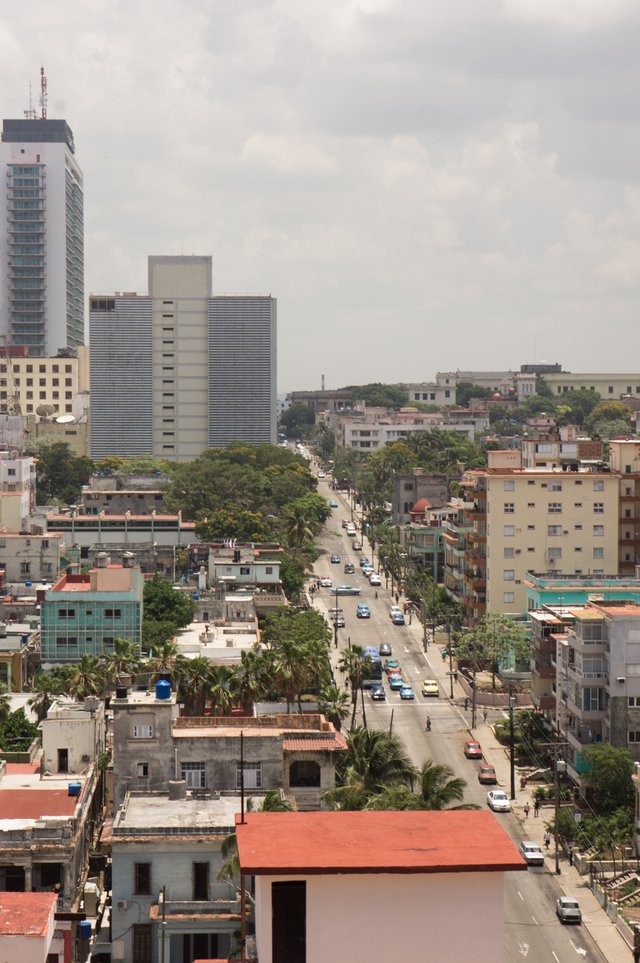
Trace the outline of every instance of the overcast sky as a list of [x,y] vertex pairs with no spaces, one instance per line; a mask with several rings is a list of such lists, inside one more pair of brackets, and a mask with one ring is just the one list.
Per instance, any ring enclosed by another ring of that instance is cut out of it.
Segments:
[[65,117],[74,132],[77,158],[85,174],[86,292],[147,291],[147,254],[211,254],[215,293],[271,293],[279,299],[279,390],[320,387],[322,373],[329,388],[351,383],[431,380],[437,370],[477,368],[508,369],[533,360],[559,361],[570,371],[640,370],[640,124],[639,0],[45,0],[25,0],[0,7],[0,101],[3,118],[23,116],[31,79],[37,99],[41,61],[48,77],[49,117]]

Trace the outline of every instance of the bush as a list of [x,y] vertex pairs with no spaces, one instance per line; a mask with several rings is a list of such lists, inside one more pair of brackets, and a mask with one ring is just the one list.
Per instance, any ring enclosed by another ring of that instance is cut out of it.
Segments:
[[29,721],[22,707],[12,713],[0,726],[0,748],[6,752],[23,752],[29,749],[32,742],[40,734],[37,725]]

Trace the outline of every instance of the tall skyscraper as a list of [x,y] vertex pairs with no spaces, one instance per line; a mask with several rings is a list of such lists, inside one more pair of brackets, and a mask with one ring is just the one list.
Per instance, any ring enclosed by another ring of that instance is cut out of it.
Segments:
[[72,132],[65,120],[47,119],[44,107],[42,118],[36,118],[32,110],[26,119],[4,120],[0,145],[0,172],[4,186],[0,194],[0,335],[10,344],[28,347],[32,356],[52,356],[62,349],[75,348],[85,343],[84,307],[84,243],[83,176],[76,159]]
[[91,453],[94,458],[147,453],[174,461],[191,461],[208,447],[223,447],[235,441],[251,443],[276,443],[276,300],[270,296],[212,296],[212,265],[210,257],[154,257],[149,257],[149,296],[131,294],[90,296],[91,386]]

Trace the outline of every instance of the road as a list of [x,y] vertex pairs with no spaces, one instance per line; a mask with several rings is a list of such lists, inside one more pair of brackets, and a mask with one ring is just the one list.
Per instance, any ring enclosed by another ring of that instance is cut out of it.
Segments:
[[[468,724],[458,706],[447,698],[449,684],[439,650],[434,645],[424,654],[417,629],[393,625],[389,616],[389,606],[394,600],[384,586],[375,590],[362,575],[360,567],[361,553],[353,552],[352,541],[341,526],[342,518],[351,519],[351,514],[342,498],[330,491],[325,482],[320,482],[320,493],[339,502],[318,543],[321,554],[315,566],[316,575],[331,575],[335,584],[352,584],[362,589],[359,597],[340,596],[337,604],[344,610],[346,626],[338,631],[339,650],[347,648],[350,641],[358,645],[390,643],[406,677],[414,683],[415,702],[404,701],[385,684],[387,703],[378,703],[365,696],[367,722],[370,727],[392,731],[401,737],[414,763],[420,766],[428,757],[446,765],[468,782],[464,800],[486,807],[486,788],[478,784],[476,776],[477,764],[463,757],[463,743],[469,737]],[[546,868],[531,868],[524,873],[506,874],[504,896],[504,963],[540,962],[559,963],[606,963],[606,958],[596,945],[585,927],[563,927],[555,916],[555,899],[561,892],[555,879]],[[524,838],[517,820],[513,814],[495,814],[509,835],[518,843]],[[419,690],[423,678],[437,678],[441,684],[439,698],[424,698]],[[322,588],[316,596],[316,606],[326,613],[336,600],[328,588]],[[355,610],[359,601],[365,601],[371,608],[371,619],[357,619]],[[353,562],[356,575],[344,575],[344,562]],[[330,555],[340,554],[341,564],[330,564]],[[432,730],[425,733],[426,714],[431,716]],[[357,721],[362,723],[362,710],[360,706]],[[603,914],[602,925],[611,925]],[[369,543],[364,539],[364,550]]]

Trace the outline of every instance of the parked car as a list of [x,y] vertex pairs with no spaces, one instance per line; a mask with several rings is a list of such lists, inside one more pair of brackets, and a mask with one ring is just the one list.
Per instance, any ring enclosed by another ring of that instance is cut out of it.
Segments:
[[556,912],[559,918],[562,923],[582,923],[582,918],[581,910],[578,902],[574,897],[562,896],[556,900]]
[[402,700],[414,700],[415,697],[413,688],[409,685],[404,685],[400,691],[400,696]]
[[520,842],[519,850],[528,865],[544,865],[544,855],[539,845],[532,841],[525,841]]
[[403,612],[395,612],[392,617],[392,623],[395,625],[405,625],[405,620]]
[[373,572],[370,576],[369,581],[372,586],[381,586],[382,582],[380,577],[377,573]]
[[380,656],[392,656],[392,648],[390,644],[386,642],[380,643],[379,650]]
[[346,623],[344,614],[342,610],[332,610],[330,613],[331,620],[338,628],[345,627]]
[[320,583],[321,587],[331,587],[333,583],[331,577],[327,576],[324,576],[320,577]]
[[358,540],[357,540],[352,543],[352,547],[354,551],[358,551],[356,552],[362,551],[362,543]]
[[397,674],[399,675],[394,675],[389,678],[389,683],[390,689],[395,690],[402,690],[405,686],[405,682],[401,674]]
[[348,522],[346,519],[342,519],[341,524],[342,528],[345,529],[347,528]]
[[402,609],[397,605],[391,605],[389,610],[389,614],[390,618],[393,618],[394,613],[398,613],[402,614]]
[[491,784],[493,785],[497,783],[497,778],[495,768],[492,766],[481,766],[478,771],[478,781],[482,784]]
[[361,591],[359,587],[351,585],[345,584],[343,585],[339,585],[331,589],[331,592],[336,595],[360,595]]
[[501,790],[492,790],[487,793],[487,801],[489,806],[493,811],[502,812],[508,812],[511,808],[510,800],[505,792]]
[[370,610],[368,605],[363,603],[359,603],[357,607],[356,612],[357,618],[367,619],[370,618]]
[[385,691],[383,686],[377,685],[372,688],[371,693],[371,697],[372,701],[386,701],[386,696]]
[[330,560],[332,564],[340,564],[341,559],[339,554],[332,554]]
[[482,750],[479,742],[472,740],[466,740],[464,747],[464,753],[467,758],[472,759],[482,759]]
[[355,566],[351,563],[345,563],[344,568],[344,570],[343,570],[345,574],[354,574],[355,572]]
[[437,681],[433,679],[425,679],[422,683],[422,695],[432,697],[439,697],[439,686]]

